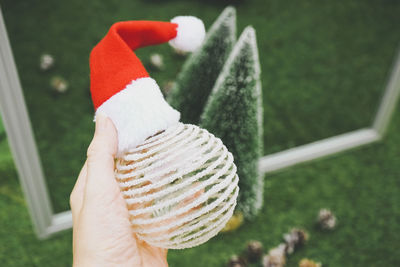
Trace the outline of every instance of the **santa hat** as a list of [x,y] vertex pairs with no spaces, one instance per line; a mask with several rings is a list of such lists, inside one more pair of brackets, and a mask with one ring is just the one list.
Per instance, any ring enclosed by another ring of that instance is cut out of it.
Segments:
[[107,34],[93,49],[90,56],[90,62],[91,94],[96,113],[102,112],[112,120],[118,132],[118,153],[120,154],[140,144],[147,138],[179,122],[180,113],[172,108],[165,100],[156,82],[151,78],[138,58],[133,51],[138,48],[163,43],[169,41],[170,45],[182,51],[193,51],[202,44],[205,34],[204,23],[197,18],[189,16],[179,16],[168,22],[146,21],[130,21],[114,23]]

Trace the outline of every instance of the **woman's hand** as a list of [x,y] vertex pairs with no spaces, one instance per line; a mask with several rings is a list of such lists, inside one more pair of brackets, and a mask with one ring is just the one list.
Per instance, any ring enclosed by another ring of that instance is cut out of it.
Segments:
[[138,239],[132,231],[127,207],[114,176],[114,158],[117,151],[117,135],[116,130],[112,122],[102,114],[97,114],[96,119],[96,127],[94,137],[89,147],[86,161],[80,173],[70,197],[70,202],[73,220],[73,266],[136,266],[140,267],[149,266],[159,267],[167,266],[167,250],[154,247]]

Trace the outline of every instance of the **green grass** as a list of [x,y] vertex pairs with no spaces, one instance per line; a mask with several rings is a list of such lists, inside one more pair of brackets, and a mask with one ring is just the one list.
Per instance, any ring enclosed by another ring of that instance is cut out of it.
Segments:
[[[266,154],[369,125],[375,111],[400,39],[398,31],[400,3],[396,1],[278,1],[246,0],[237,2],[239,34],[248,23],[256,28],[260,54],[264,100],[264,133]],[[281,242],[281,235],[293,226],[301,226],[310,231],[311,237],[309,244],[290,258],[288,266],[295,266],[301,257],[309,257],[332,266],[400,266],[400,259],[398,255],[400,210],[399,151],[400,112],[397,112],[388,135],[383,142],[346,153],[289,169],[266,177],[265,192],[265,206],[255,222],[244,224],[236,233],[218,236],[203,246],[182,251],[170,251],[169,256],[170,266],[221,266],[232,253],[240,253],[248,239],[259,239],[268,249]],[[154,19],[167,20],[176,15],[189,13],[201,17],[209,27],[228,1],[217,3],[197,0],[145,1],[86,1],[82,7],[82,1],[22,1],[0,0],[14,52],[55,210],[59,212],[68,208],[68,197],[85,156],[85,152],[93,131],[92,117],[93,111],[90,102],[88,56],[91,49],[114,21],[132,19]],[[7,145],[0,139],[0,259],[3,266],[69,266],[71,262],[71,232],[67,231],[45,241],[38,241],[32,232],[30,220]],[[145,62],[151,52],[158,52],[164,56],[166,71],[150,73],[161,85],[176,76],[184,60],[173,54],[167,45],[142,49],[138,54]],[[322,233],[312,227],[317,212],[320,207],[330,207],[339,217],[339,227],[334,233]],[[49,80],[54,75],[62,75],[70,82],[70,90],[64,95],[56,95],[49,87]],[[45,52],[53,54],[57,61],[54,69],[44,74],[38,70],[39,56]]]
[[[395,1],[344,1],[279,1],[248,0],[237,2],[238,24],[238,34],[247,25],[251,24],[256,29],[261,61],[264,104],[264,125],[265,154],[271,153],[369,125],[385,83],[400,37],[397,28],[399,20],[400,4]],[[93,133],[93,110],[90,102],[88,57],[91,49],[104,35],[111,24],[117,20],[140,19],[152,19],[167,20],[176,15],[189,13],[202,18],[208,28],[222,10],[227,0],[215,4],[196,0],[150,1],[87,1],[82,5],[81,1],[73,0],[67,2],[51,1],[22,1],[0,0],[22,82],[51,195],[56,212],[68,209],[67,199],[75,178],[84,160],[87,146]],[[184,60],[174,55],[168,45],[140,49],[138,55],[146,63],[151,52],[159,52],[165,57],[166,71],[150,73],[161,84],[175,78]],[[58,95],[50,89],[49,80],[53,75],[61,75],[69,81],[70,89],[65,95]],[[45,52],[53,54],[57,63],[53,70],[43,73],[38,69],[39,56]]]
[[6,135],[4,126],[0,117],[0,142],[7,137],[6,136]]
[[[308,244],[290,258],[287,266],[297,266],[297,262],[304,256],[323,262],[327,266],[400,266],[400,257],[398,252],[400,224],[398,222],[400,218],[400,168],[400,153],[398,149],[400,142],[400,110],[392,122],[388,135],[382,142],[359,149],[289,169],[266,177],[264,206],[260,214],[254,222],[244,224],[237,232],[217,236],[207,243],[198,247],[181,251],[169,251],[169,266],[222,266],[231,254],[242,252],[247,240],[254,239],[262,241],[265,247],[270,248],[280,243],[282,234],[295,226],[303,227],[309,231],[310,237]],[[38,241],[32,231],[30,220],[6,143],[2,142],[0,146],[0,226],[0,259],[3,266],[70,266],[72,257],[71,252],[71,231],[66,231],[46,241]],[[321,207],[331,208],[338,216],[338,228],[332,232],[322,232],[313,227],[316,214]]]

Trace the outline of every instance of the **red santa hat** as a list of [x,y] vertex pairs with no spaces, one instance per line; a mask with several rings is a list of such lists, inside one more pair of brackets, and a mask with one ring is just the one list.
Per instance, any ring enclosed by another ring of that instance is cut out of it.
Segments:
[[119,142],[118,153],[120,154],[140,144],[147,138],[179,122],[180,114],[166,102],[156,82],[149,75],[133,50],[142,47],[159,44],[169,41],[170,45],[181,51],[193,51],[201,45],[205,35],[205,30],[203,22],[197,18],[190,16],[179,16],[169,22],[147,21],[130,21],[114,23],[104,38],[94,47],[90,55],[90,62],[91,94],[96,113],[101,112],[110,118],[116,126]]

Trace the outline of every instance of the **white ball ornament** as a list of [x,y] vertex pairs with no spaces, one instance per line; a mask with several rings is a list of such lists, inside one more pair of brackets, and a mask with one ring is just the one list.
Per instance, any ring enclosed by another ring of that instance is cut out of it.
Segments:
[[116,165],[116,176],[129,210],[133,230],[139,238],[154,246],[172,249],[180,249],[192,247],[202,244],[217,234],[225,225],[231,217],[235,207],[238,193],[238,178],[232,155],[220,140],[205,130],[193,125],[178,123],[177,125],[147,139],[144,143],[129,151],[118,159]]

